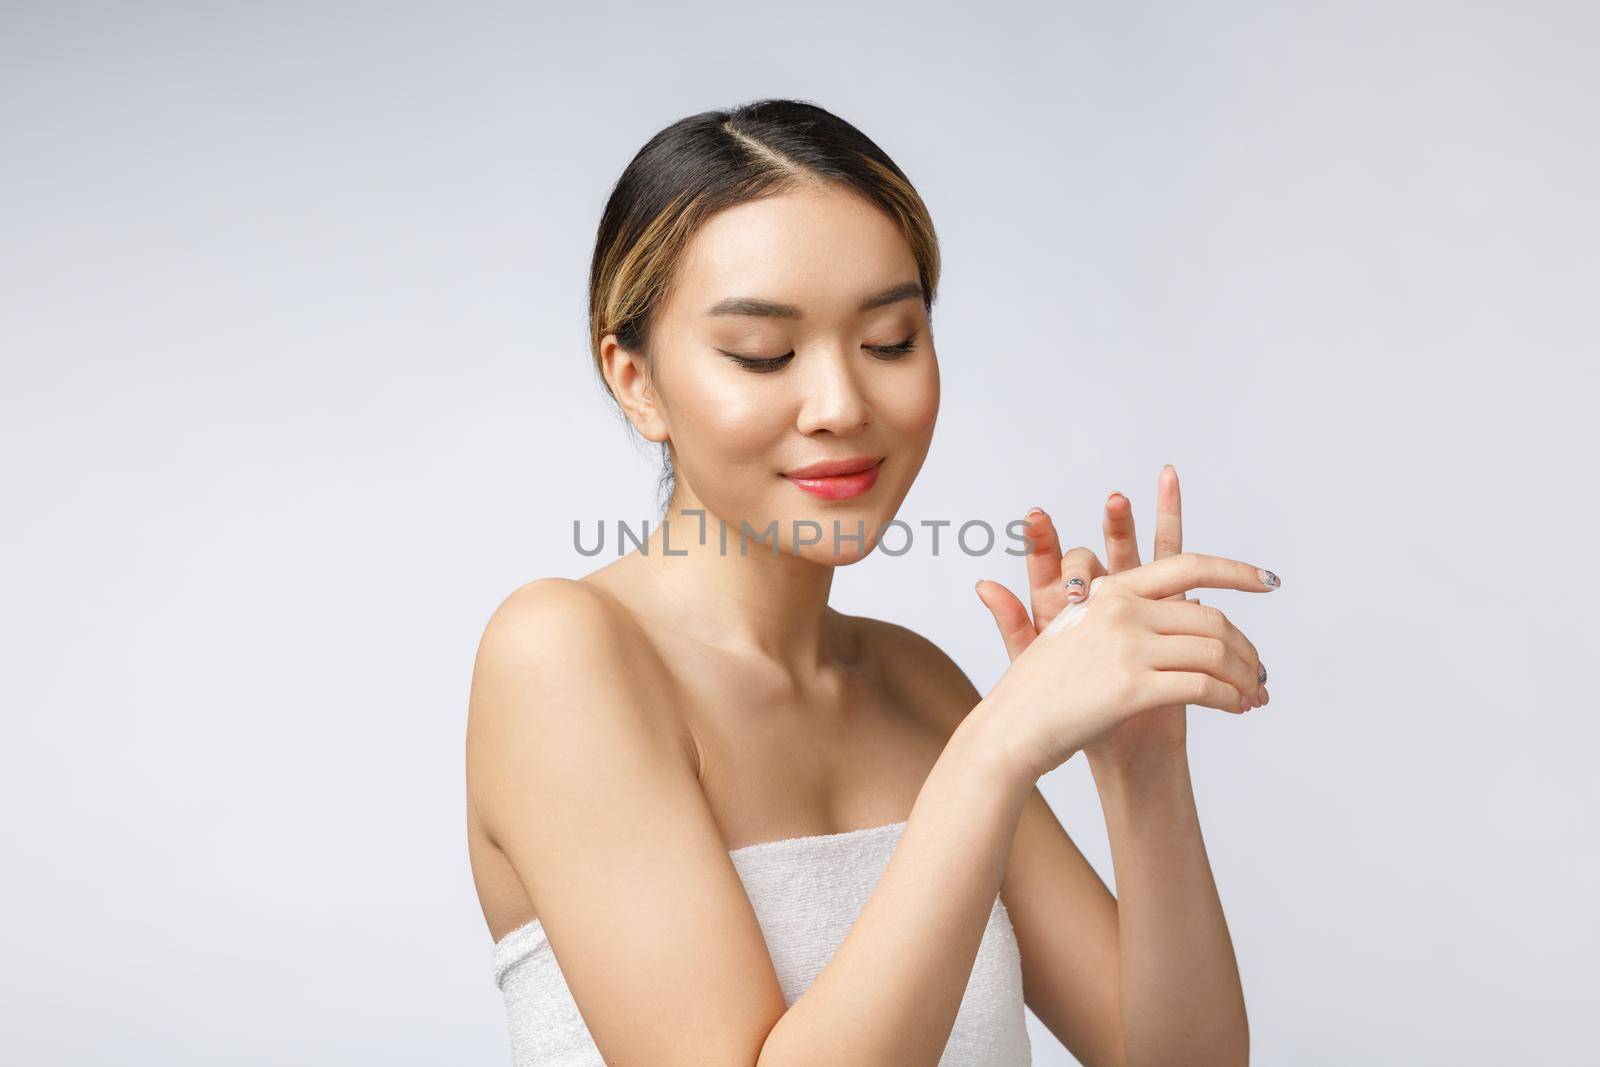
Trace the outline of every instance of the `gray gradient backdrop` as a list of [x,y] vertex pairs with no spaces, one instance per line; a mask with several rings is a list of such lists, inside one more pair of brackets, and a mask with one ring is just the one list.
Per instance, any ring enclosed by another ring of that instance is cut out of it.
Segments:
[[[0,609],[5,895],[0,930],[0,1031],[12,1063],[487,1063],[509,1058],[464,846],[462,731],[472,656],[487,615],[518,584],[592,568],[570,548],[572,518],[649,518],[656,467],[608,408],[587,362],[583,288],[595,223],[612,181],[644,139],[679,116],[769,95],[809,98],[856,122],[907,170],[932,207],[947,267],[934,319],[946,393],[934,447],[901,517],[1006,520],[1046,505],[1075,542],[1100,547],[1097,514],[1108,489],[1129,493],[1148,544],[1155,474],[1169,460],[1185,480],[1187,546],[1270,565],[1285,581],[1274,595],[1215,594],[1271,663],[1273,705],[1246,718],[1191,711],[1192,762],[1205,834],[1243,970],[1258,1064],[1593,1063],[1599,883],[1595,846],[1593,608],[1597,22],[1592,5],[1278,4],[801,7],[313,4],[52,4],[1,7],[0,329],[5,557]],[[942,644],[986,691],[1006,662],[973,580],[1024,581],[1017,559],[922,552],[869,559],[837,575],[836,606],[908,623]],[[1080,757],[1042,783],[1062,820],[1108,881],[1112,872],[1095,791]],[[1073,1062],[1033,1019],[1036,1063]]]

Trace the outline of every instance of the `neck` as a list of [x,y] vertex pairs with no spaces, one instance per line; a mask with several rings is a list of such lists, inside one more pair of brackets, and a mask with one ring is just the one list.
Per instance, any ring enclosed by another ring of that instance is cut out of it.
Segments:
[[725,519],[709,511],[681,486],[647,542],[648,551],[634,550],[635,565],[651,586],[651,599],[658,607],[658,617],[669,618],[676,629],[708,644],[774,659],[799,674],[830,659],[827,641],[830,592],[835,566],[809,561],[780,546],[775,554],[771,543],[757,540],[762,530],[746,535],[741,548],[741,527],[737,519]]

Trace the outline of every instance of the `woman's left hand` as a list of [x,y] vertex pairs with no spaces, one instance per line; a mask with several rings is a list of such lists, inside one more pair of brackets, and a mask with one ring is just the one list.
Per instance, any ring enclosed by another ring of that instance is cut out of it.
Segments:
[[[1054,525],[1043,509],[1031,509],[1026,519],[1034,546],[1026,559],[1033,615],[1007,587],[989,580],[979,581],[976,592],[995,619],[1010,658],[1014,660],[1068,604],[1087,598],[1092,581],[1106,574],[1131,569],[1141,565],[1130,501],[1115,491],[1106,500],[1103,525],[1107,556],[1105,565],[1089,548],[1079,546],[1063,554]],[[1134,717],[1084,751],[1091,763],[1129,763],[1182,750],[1186,743],[1186,705],[1173,705],[1151,709]],[[1176,471],[1168,464],[1158,477],[1155,559],[1161,559],[1182,552],[1181,501]],[[1185,599],[1179,593],[1170,599]]]

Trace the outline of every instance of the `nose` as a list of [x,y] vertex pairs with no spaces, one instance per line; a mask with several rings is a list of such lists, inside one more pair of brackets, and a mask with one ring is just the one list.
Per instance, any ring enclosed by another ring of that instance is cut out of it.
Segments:
[[813,353],[811,359],[795,362],[803,365],[805,372],[799,383],[804,391],[797,423],[800,431],[809,435],[824,431],[843,436],[857,432],[870,422],[870,404],[857,379],[848,353],[819,351]]

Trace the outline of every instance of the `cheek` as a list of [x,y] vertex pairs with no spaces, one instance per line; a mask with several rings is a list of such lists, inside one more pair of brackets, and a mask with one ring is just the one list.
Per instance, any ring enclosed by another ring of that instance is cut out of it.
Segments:
[[782,438],[785,426],[783,406],[772,402],[772,398],[749,388],[739,388],[738,383],[702,382],[688,396],[680,392],[675,398],[673,435],[683,457],[688,460],[702,454],[724,463],[769,453],[774,442]]
[[913,439],[931,436],[938,412],[940,395],[937,367],[930,363],[926,369],[920,369],[916,375],[896,379],[886,384],[876,406],[883,419],[892,425],[903,436]]

